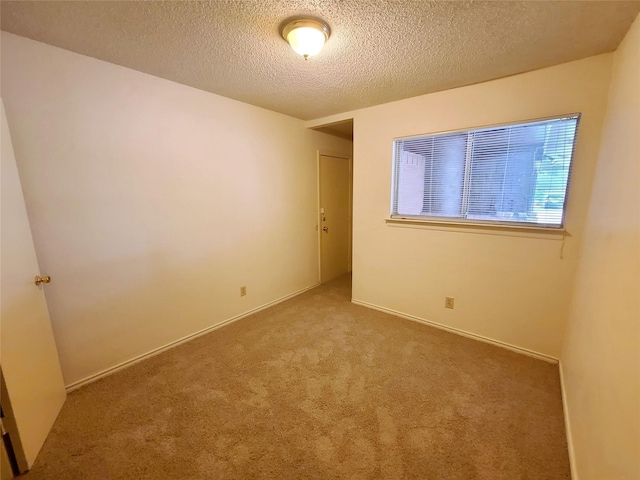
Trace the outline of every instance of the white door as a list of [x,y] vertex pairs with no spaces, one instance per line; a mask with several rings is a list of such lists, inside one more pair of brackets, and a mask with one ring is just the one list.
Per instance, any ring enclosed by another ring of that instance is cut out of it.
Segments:
[[324,283],[350,271],[351,249],[351,203],[350,199],[351,185],[350,159],[324,155],[320,155],[319,162],[320,250],[320,281]]
[[5,112],[2,104],[0,191],[0,239],[1,243],[0,264],[1,275],[0,312],[0,365],[19,438],[14,434],[11,440],[18,456],[26,460],[26,469],[31,467],[66,398],[66,394],[58,356],[43,290],[44,284],[35,286],[35,275],[40,275]]

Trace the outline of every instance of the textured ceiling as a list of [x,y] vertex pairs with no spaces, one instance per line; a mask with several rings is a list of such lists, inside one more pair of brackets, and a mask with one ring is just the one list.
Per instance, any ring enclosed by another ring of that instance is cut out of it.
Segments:
[[[218,0],[209,2],[95,1],[1,1],[1,26],[3,30],[211,92],[307,120],[449,88],[471,84],[615,50],[640,9],[640,2],[592,1],[460,1],[322,0]],[[309,14],[326,20],[331,28],[331,36],[321,54],[306,61],[294,53],[281,37],[278,29],[286,18]]]

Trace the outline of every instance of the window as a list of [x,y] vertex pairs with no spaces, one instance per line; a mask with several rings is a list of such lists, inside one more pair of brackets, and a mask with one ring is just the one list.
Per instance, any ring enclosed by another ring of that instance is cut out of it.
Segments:
[[399,139],[394,141],[394,174],[391,218],[408,218],[446,221],[563,228],[566,198],[575,141],[580,114],[556,118],[501,126]]

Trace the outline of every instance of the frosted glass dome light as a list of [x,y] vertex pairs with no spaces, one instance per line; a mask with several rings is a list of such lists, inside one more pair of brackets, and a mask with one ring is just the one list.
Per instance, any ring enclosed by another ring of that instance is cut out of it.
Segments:
[[282,34],[285,39],[291,46],[294,51],[306,59],[319,53],[322,49],[326,40],[329,38],[329,28],[327,24],[314,20],[295,20],[284,27]]

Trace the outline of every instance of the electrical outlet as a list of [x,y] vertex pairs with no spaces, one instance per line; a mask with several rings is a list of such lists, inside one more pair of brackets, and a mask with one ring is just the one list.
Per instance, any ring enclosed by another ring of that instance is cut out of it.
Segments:
[[452,297],[445,297],[445,308],[452,309],[454,308],[454,298]]
[[241,298],[242,296],[246,296],[247,292],[246,291],[246,286],[241,286],[240,289],[240,294]]

